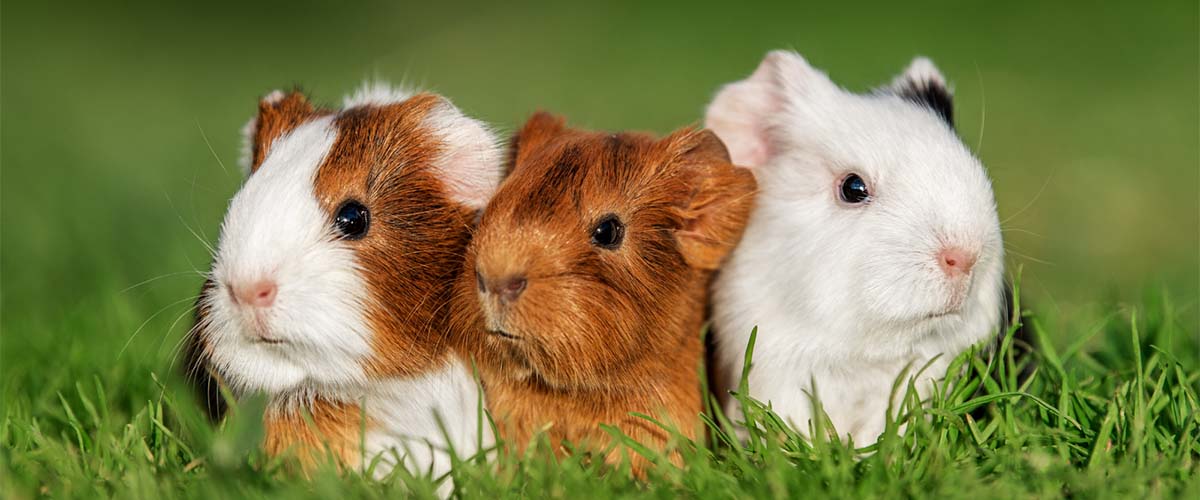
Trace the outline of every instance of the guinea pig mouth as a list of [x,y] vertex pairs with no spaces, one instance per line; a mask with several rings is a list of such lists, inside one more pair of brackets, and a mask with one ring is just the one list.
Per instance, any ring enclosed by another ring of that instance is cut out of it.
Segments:
[[932,321],[952,317],[958,316],[963,308],[961,304],[956,305],[952,305],[940,311],[929,313],[924,316],[920,321]]
[[510,340],[520,340],[520,337],[498,329],[490,329],[486,331],[492,335],[502,338]]
[[946,307],[940,310],[926,314],[922,319],[922,321],[932,321],[955,317],[958,317],[962,313],[965,308],[963,301],[959,300],[947,305]]
[[277,345],[284,344],[285,341],[272,333],[270,326],[265,318],[256,314],[242,325],[243,334],[252,344],[271,345]]

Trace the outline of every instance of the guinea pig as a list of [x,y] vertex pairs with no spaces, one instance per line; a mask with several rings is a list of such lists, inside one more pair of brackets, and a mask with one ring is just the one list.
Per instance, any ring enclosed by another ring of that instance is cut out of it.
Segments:
[[[599,424],[611,424],[640,442],[663,450],[668,432],[632,412],[654,416],[691,439],[700,432],[702,343],[701,334],[710,277],[739,239],[752,205],[755,182],[751,172],[731,164],[725,147],[711,131],[683,129],[659,140],[648,134],[595,132],[568,128],[562,118],[538,112],[517,133],[510,150],[511,171],[482,214],[468,250],[453,301],[455,331],[476,358],[490,411],[496,420],[500,437],[520,451],[543,429],[559,453],[565,440],[595,453],[613,443]],[[635,474],[645,470],[646,461],[635,455],[631,461]],[[605,458],[610,464],[621,461],[621,451],[614,446]]]
[[361,468],[381,456],[380,476],[402,461],[412,472],[449,471],[448,447],[465,458],[490,441],[479,418],[480,391],[468,363],[451,346],[448,331],[448,303],[470,235],[469,224],[497,186],[502,170],[502,152],[484,124],[464,115],[446,99],[430,93],[412,94],[376,83],[345,99],[342,109],[315,108],[301,92],[273,92],[259,103],[258,115],[244,128],[246,181],[228,206],[211,272],[198,301],[197,323],[189,340],[190,374],[214,403],[209,373],[237,396],[266,393],[265,450],[273,456],[292,449],[308,469],[329,450],[342,466]]
[[[805,435],[814,416],[812,397],[816,395],[839,435],[859,445],[874,443],[883,431],[889,402],[897,402],[905,390],[891,398],[894,381],[903,376],[916,379],[919,394],[924,398],[955,356],[995,334],[1004,317],[1003,245],[993,192],[983,165],[957,137],[953,124],[952,96],[944,78],[928,59],[918,58],[891,83],[865,95],[845,91],[793,51],[771,51],[749,78],[723,87],[707,109],[706,124],[726,142],[734,162],[752,168],[761,188],[744,239],[713,284],[713,322],[719,390],[737,389],[751,330],[759,327],[749,375],[750,396],[767,404]],[[730,415],[741,415],[737,401],[730,397],[725,406]]]

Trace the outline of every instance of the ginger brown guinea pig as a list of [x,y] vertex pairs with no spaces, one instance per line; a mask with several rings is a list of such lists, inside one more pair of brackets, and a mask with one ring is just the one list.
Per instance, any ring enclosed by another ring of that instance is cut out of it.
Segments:
[[[611,437],[599,424],[614,425],[639,442],[662,449],[669,433],[632,412],[654,415],[691,439],[700,435],[702,342],[700,337],[711,275],[740,238],[752,206],[756,184],[749,170],[732,165],[724,143],[708,130],[683,129],[661,139],[642,133],[607,133],[568,128],[562,118],[538,112],[523,127],[511,144],[508,176],[480,216],[453,298],[452,329],[478,363],[488,404],[503,439],[520,451],[543,429],[559,452],[564,441],[595,451],[607,449]],[[639,475],[645,468],[645,461],[636,457],[631,465]],[[614,448],[605,460],[617,462],[622,454]]]

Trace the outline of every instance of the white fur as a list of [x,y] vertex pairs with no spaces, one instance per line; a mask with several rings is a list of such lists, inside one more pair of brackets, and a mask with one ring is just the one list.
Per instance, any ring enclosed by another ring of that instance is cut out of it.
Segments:
[[[917,381],[923,397],[954,356],[996,332],[1002,307],[1002,244],[992,190],[984,168],[936,113],[886,92],[863,95],[847,93],[793,52],[773,51],[749,79],[724,87],[709,107],[707,125],[728,143],[735,163],[753,167],[761,191],[743,239],[714,283],[713,306],[718,362],[725,377],[716,383],[724,390],[736,389],[750,332],[759,327],[749,380],[751,396],[769,404],[803,433],[813,415],[810,396],[815,391],[836,429],[860,446],[874,442],[882,431],[891,387],[907,366],[911,376],[933,358],[939,358]],[[980,256],[969,281],[956,285],[939,270],[935,254],[945,244],[977,250]],[[837,198],[837,182],[851,171],[868,180],[872,199],[865,205],[846,205]],[[919,59],[907,75],[944,81],[931,63]],[[956,313],[929,319],[953,306],[957,297],[963,305]],[[736,402],[730,402],[729,415],[741,416]]]
[[347,109],[360,106],[373,105],[381,106],[383,105],[401,103],[415,94],[412,90],[399,86],[394,86],[385,82],[376,80],[365,82],[355,92],[343,98],[343,108]]
[[[256,134],[258,126],[258,116],[251,118],[242,128],[240,131],[242,138],[241,150],[240,148],[238,163],[242,170],[244,175],[250,174],[253,152],[254,135]],[[282,90],[274,90],[262,98],[262,103],[273,105],[281,101],[286,95]]]
[[426,118],[425,125],[446,144],[463,146],[450,148],[435,165],[452,199],[474,209],[482,209],[493,194],[500,181],[501,172],[496,166],[501,164],[501,154],[495,136],[482,122],[467,117],[447,100],[443,100]]
[[945,88],[949,88],[947,82],[931,60],[925,57],[917,57],[910,64],[902,74],[894,78],[889,87],[896,88],[905,88],[907,82],[915,82],[924,87],[932,84]]
[[376,469],[376,476],[385,476],[400,458],[411,472],[420,473],[432,470],[434,479],[449,472],[451,467],[451,448],[460,459],[469,459],[481,449],[491,448],[493,441],[490,424],[481,418],[481,393],[468,368],[455,357],[444,369],[412,380],[392,379],[372,384],[366,400],[367,411],[373,423],[366,435],[366,465],[379,456],[382,467]]
[[242,143],[239,152],[238,164],[242,171],[243,175],[247,175],[250,173],[253,160],[253,142],[258,126],[258,119],[255,115],[241,128],[240,133],[242,137]]
[[[493,193],[500,180],[501,149],[493,132],[482,122],[466,116],[445,97],[424,119],[425,127],[448,146],[434,166],[444,184],[451,199],[474,209],[482,209]],[[415,94],[410,90],[375,81],[366,83],[354,93],[344,99],[344,107],[377,106],[401,103]]]
[[[209,336],[213,364],[237,393],[264,391],[271,394],[324,393],[362,385],[366,381],[360,362],[370,354],[370,332],[361,310],[368,293],[356,268],[354,252],[333,234],[332,223],[314,195],[313,185],[318,167],[322,164],[338,134],[329,116],[305,123],[274,141],[263,163],[232,200],[222,228],[213,277],[219,288],[206,296],[211,308]],[[275,305],[261,313],[270,333],[284,343],[272,344],[261,343],[250,326],[255,320],[253,313],[235,305],[227,287],[248,284],[263,279],[275,281],[278,287]]]

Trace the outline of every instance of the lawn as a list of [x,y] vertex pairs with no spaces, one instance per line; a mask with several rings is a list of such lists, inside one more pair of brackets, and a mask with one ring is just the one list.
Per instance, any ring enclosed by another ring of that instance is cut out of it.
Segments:
[[747,75],[769,48],[795,48],[851,89],[863,89],[888,80],[916,54],[929,55],[955,84],[959,133],[990,169],[1004,229],[1010,274],[1019,273],[1026,325],[1040,343],[1031,377],[1018,377],[1019,359],[964,357],[943,394],[903,412],[907,425],[868,454],[821,442],[811,446],[773,424],[768,411],[751,415],[765,430],[743,445],[716,437],[709,446],[684,446],[685,468],[663,465],[644,484],[579,460],[503,456],[489,463],[465,462],[454,474],[464,498],[517,494],[570,496],[958,496],[1200,497],[1200,42],[1200,7],[1193,1],[1120,5],[1025,2],[874,6],[702,3],[645,6],[629,3],[442,6],[368,2],[354,6],[220,3],[109,7],[96,2],[7,2],[0,9],[0,495],[7,497],[393,497],[406,490],[433,494],[429,478],[396,476],[382,483],[327,468],[306,479],[256,453],[260,405],[248,400],[236,417],[215,428],[202,418],[173,365],[225,206],[242,181],[237,167],[238,131],[266,91],[299,84],[322,102],[334,103],[366,77],[403,80],[444,93],[469,112],[509,132],[536,108],[561,112],[578,126],[666,131],[697,120],[718,85]]

